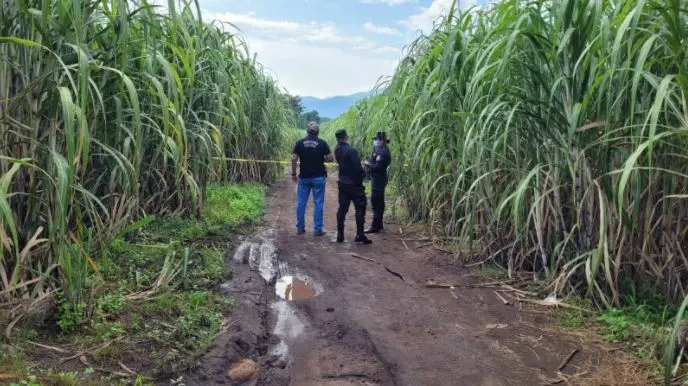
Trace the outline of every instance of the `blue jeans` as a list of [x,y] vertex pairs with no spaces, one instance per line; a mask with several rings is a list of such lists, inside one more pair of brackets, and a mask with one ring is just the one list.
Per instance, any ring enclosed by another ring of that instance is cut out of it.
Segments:
[[323,211],[325,195],[326,177],[318,177],[316,178],[299,178],[298,182],[296,215],[297,219],[297,230],[300,231],[305,230],[305,225],[304,220],[306,207],[311,191],[313,192],[314,210],[314,221],[313,228],[314,232],[318,232],[322,231],[323,225]]

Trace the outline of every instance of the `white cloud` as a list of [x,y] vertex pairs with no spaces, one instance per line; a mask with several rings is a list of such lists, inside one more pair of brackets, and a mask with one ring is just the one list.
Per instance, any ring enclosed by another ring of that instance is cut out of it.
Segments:
[[401,53],[401,48],[387,45],[380,46],[375,42],[371,41],[367,41],[367,42],[357,45],[353,47],[354,50],[374,52],[377,53]]
[[387,45],[383,46],[380,46],[373,49],[374,52],[381,53],[401,53],[401,49],[398,47],[391,46]]
[[364,25],[364,29],[372,33],[384,35],[397,36],[401,35],[401,32],[395,28],[385,27],[381,26],[377,26],[374,24],[370,22],[366,22]]
[[349,43],[353,44],[358,43],[365,39],[361,36],[350,36],[342,34],[333,24],[323,23],[300,23],[291,21],[277,20],[272,20],[256,17],[251,14],[238,14],[227,12],[216,13],[212,12],[204,12],[203,16],[204,20],[216,20],[225,23],[229,23],[237,27],[240,31],[242,36],[250,36],[271,37],[275,39],[283,39],[287,37],[291,37],[313,42],[332,43]]
[[[407,28],[427,32],[431,30],[435,21],[441,16],[445,16],[449,11],[454,0],[433,0],[430,6],[422,9],[419,13],[411,16],[406,20],[403,23]],[[458,3],[460,9],[465,10],[477,4],[475,0],[459,0]]]
[[[240,34],[247,44],[251,54],[257,53],[257,59],[271,76],[277,79],[280,85],[293,94],[321,97],[350,94],[371,89],[381,76],[392,75],[398,61],[393,53],[402,53],[399,48],[379,44],[372,39],[344,34],[332,23],[300,23],[284,20],[271,20],[258,17],[253,14],[238,14],[227,12],[216,13],[203,11],[203,17],[206,22],[214,20],[232,24],[241,30]],[[234,30],[227,25],[227,30]]]
[[386,4],[390,6],[394,6],[402,4],[409,2],[414,0],[359,0],[360,3],[369,4],[377,4],[381,3]]
[[381,76],[392,75],[398,60],[379,58],[363,53],[359,54],[336,47],[319,45],[311,43],[288,41],[276,41],[247,38],[251,52],[258,52],[258,60],[272,76],[276,77],[280,85],[286,88],[290,93],[318,97],[326,97],[336,95],[346,95],[372,89]]
[[340,43],[357,43],[361,42],[365,40],[362,36],[348,36],[339,34],[339,33],[335,27],[330,25],[331,26],[320,27],[311,29],[311,33],[304,34],[303,38],[308,41],[317,42]]
[[285,31],[297,32],[302,29],[302,25],[298,23],[289,21],[271,20],[255,17],[250,14],[238,14],[227,12],[223,12],[221,13],[204,13],[203,19],[216,20],[227,23],[231,23],[241,29],[244,27],[252,28],[262,30]]

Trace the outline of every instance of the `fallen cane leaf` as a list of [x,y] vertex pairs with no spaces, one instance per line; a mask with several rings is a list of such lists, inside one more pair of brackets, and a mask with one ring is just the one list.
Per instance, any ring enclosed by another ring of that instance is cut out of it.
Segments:
[[66,354],[70,353],[69,351],[62,349],[58,347],[51,346],[38,343],[29,341],[28,343],[35,346],[51,350],[61,353]]
[[121,362],[119,362],[120,367],[132,375],[135,375],[136,373],[130,369]]
[[561,371],[571,360],[578,351],[578,349],[574,349],[562,362],[557,369],[559,371]]

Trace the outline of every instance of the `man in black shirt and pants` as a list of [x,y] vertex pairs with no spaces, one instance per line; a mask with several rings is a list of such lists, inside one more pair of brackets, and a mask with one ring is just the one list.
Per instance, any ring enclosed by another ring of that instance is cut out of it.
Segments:
[[339,206],[337,214],[337,242],[344,242],[344,221],[351,202],[354,203],[357,234],[354,241],[358,243],[369,244],[373,243],[364,235],[364,228],[366,204],[366,198],[363,183],[364,173],[358,153],[348,143],[348,136],[346,130],[342,129],[335,133],[338,143],[335,149],[335,158],[339,166],[339,192],[338,196]]
[[371,180],[371,204],[373,212],[373,219],[371,227],[364,233],[377,233],[383,230],[383,217],[385,209],[385,191],[388,181],[387,169],[391,162],[391,154],[387,145],[389,142],[384,132],[378,132],[374,138],[374,152],[370,160],[364,163],[370,170]]

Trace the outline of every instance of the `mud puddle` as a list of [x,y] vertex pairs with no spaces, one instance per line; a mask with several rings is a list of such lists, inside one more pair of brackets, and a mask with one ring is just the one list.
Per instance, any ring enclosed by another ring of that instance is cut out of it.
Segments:
[[308,299],[316,296],[316,292],[315,287],[308,283],[308,279],[302,279],[290,275],[286,276],[280,277],[275,284],[276,295],[287,301]]
[[269,353],[270,356],[277,356],[288,363],[289,359],[289,344],[302,335],[306,327],[305,322],[301,320],[290,303],[294,301],[309,299],[322,293],[323,288],[309,277],[285,262],[279,260],[274,243],[274,230],[266,229],[257,233],[249,239],[242,241],[236,249],[233,258],[236,263],[247,264],[251,270],[256,271],[268,285],[273,287],[276,299],[267,302],[274,318],[274,327],[271,334],[279,338],[279,343],[273,346]]

